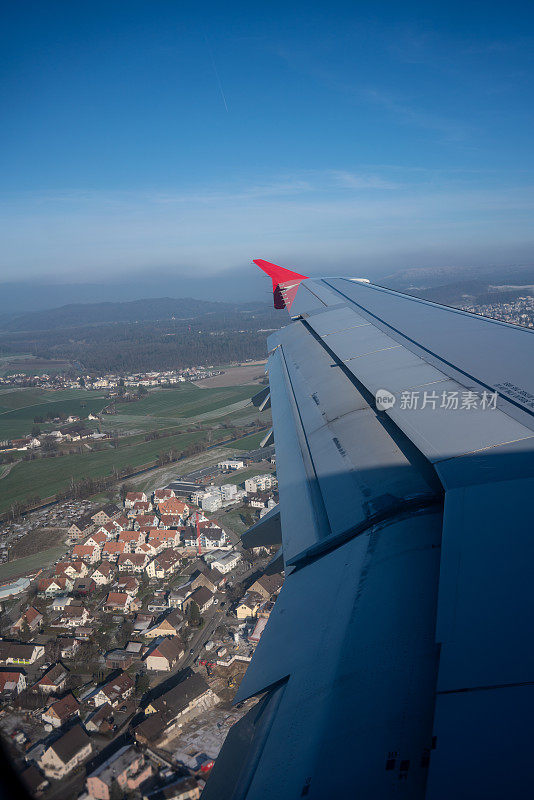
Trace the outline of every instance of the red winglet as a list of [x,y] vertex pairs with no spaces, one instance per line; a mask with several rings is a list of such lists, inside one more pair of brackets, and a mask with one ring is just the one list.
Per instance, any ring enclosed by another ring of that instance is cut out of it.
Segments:
[[261,259],[256,259],[252,262],[257,264],[263,271],[271,277],[272,281],[274,303],[274,307],[278,309],[286,308],[290,309],[301,281],[308,277],[293,271],[266,261]]

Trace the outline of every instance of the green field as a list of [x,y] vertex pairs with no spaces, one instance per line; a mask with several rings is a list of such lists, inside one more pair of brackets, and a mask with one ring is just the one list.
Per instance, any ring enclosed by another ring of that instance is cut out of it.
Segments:
[[0,564],[0,582],[38,570],[40,568],[45,568],[64,554],[67,550],[67,545],[60,545],[29,556],[10,561]]
[[91,411],[98,412],[109,403],[103,392],[90,392],[82,390],[50,390],[30,388],[26,389],[4,390],[0,391],[0,440],[19,437],[29,434],[34,423],[34,417],[39,416],[45,418],[48,412],[56,414],[74,415],[82,418],[86,417]]
[[266,436],[267,432],[266,430],[260,432],[249,435],[232,443],[231,446],[233,448],[245,450],[253,450],[259,448],[261,440]]
[[[86,477],[110,475],[114,468],[121,469],[128,465],[135,467],[143,465],[156,459],[159,454],[173,449],[180,451],[192,443],[207,436],[205,430],[192,433],[182,433],[156,440],[138,442],[129,446],[125,444],[118,448],[80,454],[72,454],[61,457],[41,459],[16,464],[7,476],[0,481],[0,511],[4,511],[17,501],[22,501],[30,494],[45,498],[68,486],[72,476],[76,480]],[[213,444],[226,437],[228,433],[221,428],[212,433]]]
[[191,418],[232,404],[251,397],[256,393],[257,387],[253,385],[238,386],[208,389],[202,389],[190,383],[184,383],[175,388],[152,391],[141,400],[130,403],[116,403],[117,414],[128,416],[173,419]]
[[[155,390],[139,401],[117,404],[120,415],[104,415],[101,428],[108,431],[117,430],[120,435],[118,448],[113,448],[110,443],[105,443],[100,450],[92,450],[90,445],[82,445],[82,451],[60,456],[16,463],[5,477],[0,479],[0,511],[6,511],[13,503],[24,501],[30,494],[46,498],[67,487],[73,479],[105,476],[130,465],[135,468],[153,461],[161,454],[173,450],[180,452],[196,441],[209,439],[209,445],[229,438],[230,431],[220,426],[220,422],[235,424],[258,418],[258,411],[252,407],[231,410],[254,394],[256,386],[243,386],[203,389],[190,384],[183,384],[176,388]],[[25,423],[24,433],[30,428],[36,415],[44,416],[48,407],[83,416],[110,402],[101,394],[74,390],[70,392],[54,392],[38,390],[23,390],[15,392],[0,392],[0,439],[16,435],[13,431],[16,422]],[[236,449],[249,449],[257,446],[263,434],[254,434],[235,443]],[[167,429],[172,434],[145,442],[146,431]],[[86,406],[80,413],[82,402]]]

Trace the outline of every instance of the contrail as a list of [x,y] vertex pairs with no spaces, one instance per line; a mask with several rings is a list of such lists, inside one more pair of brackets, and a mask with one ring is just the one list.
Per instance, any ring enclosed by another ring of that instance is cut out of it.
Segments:
[[219,74],[217,70],[214,58],[209,42],[208,38],[206,33],[204,33],[205,40],[210,57],[214,73],[217,80],[223,102],[227,113],[229,113],[229,111],[225,96]]

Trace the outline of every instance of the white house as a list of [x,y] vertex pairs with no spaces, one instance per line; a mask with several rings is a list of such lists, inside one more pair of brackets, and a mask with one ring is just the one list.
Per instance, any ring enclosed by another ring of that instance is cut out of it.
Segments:
[[222,497],[220,491],[214,491],[212,492],[208,492],[204,494],[201,500],[201,506],[202,510],[209,512],[214,512],[222,507]]
[[211,569],[215,569],[224,574],[229,572],[236,567],[241,559],[240,553],[233,551],[227,553],[212,561],[210,565]]
[[224,471],[230,471],[242,469],[245,465],[243,461],[239,460],[234,460],[231,459],[220,462],[218,465],[219,468]]

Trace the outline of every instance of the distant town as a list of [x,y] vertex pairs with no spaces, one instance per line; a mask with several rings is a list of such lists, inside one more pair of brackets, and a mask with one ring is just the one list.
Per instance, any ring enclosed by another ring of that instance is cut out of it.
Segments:
[[245,508],[252,523],[278,504],[274,451],[272,447],[225,460],[195,476],[146,492],[122,486],[119,503],[65,502],[2,526],[3,555],[40,530],[63,530],[65,552],[51,565],[17,576],[0,586],[2,609],[0,649],[0,731],[31,795],[49,798],[68,795],[106,800],[124,797],[163,800],[198,798],[229,729],[257,700],[233,706],[231,702],[265,626],[284,579],[272,547],[245,549],[238,534],[224,520],[228,508]]
[[510,302],[500,302],[491,304],[479,305],[461,305],[462,311],[463,310],[489,317],[506,322],[531,328],[534,327],[534,297],[530,296],[524,296]]
[[101,375],[81,375],[73,377],[62,374],[48,374],[44,372],[40,374],[30,375],[24,372],[10,373],[0,376],[0,386],[35,387],[49,389],[77,389],[81,388],[91,390],[110,389],[110,396],[120,396],[127,395],[129,390],[143,387],[172,386],[188,381],[201,380],[221,374],[222,370],[212,367],[199,366],[187,368],[182,370],[131,373],[124,375],[116,373],[108,373]]

